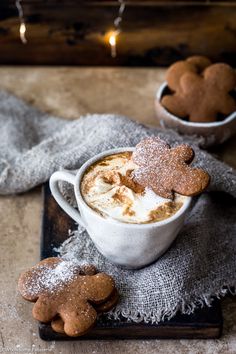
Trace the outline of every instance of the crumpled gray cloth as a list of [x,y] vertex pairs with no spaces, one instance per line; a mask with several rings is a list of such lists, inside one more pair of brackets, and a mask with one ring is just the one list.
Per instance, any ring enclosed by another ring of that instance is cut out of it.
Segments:
[[196,307],[206,305],[210,306],[213,298],[225,295],[230,288],[236,286],[236,226],[235,222],[236,210],[235,200],[231,197],[215,193],[206,193],[197,199],[186,220],[185,226],[170,249],[156,262],[142,269],[136,270],[126,270],[113,264],[104,258],[96,248],[85,230],[81,227],[68,239],[61,246],[58,250],[59,254],[64,258],[77,261],[92,263],[102,271],[109,273],[114,278],[121,296],[118,305],[108,316],[117,319],[121,316],[137,322],[141,321],[157,323],[167,318],[171,318],[179,311],[183,313],[192,313]]
[[[236,175],[234,170],[199,148],[200,139],[195,137],[184,137],[171,130],[163,130],[159,128],[149,128],[123,117],[115,115],[89,115],[74,121],[67,121],[42,113],[6,92],[0,92],[0,194],[8,194],[24,192],[48,180],[51,174],[60,168],[77,169],[89,158],[102,151],[116,147],[135,146],[142,138],[152,135],[157,135],[173,146],[183,142],[190,144],[196,152],[195,164],[204,168],[212,176],[208,192],[195,199],[195,203],[188,215],[185,225],[170,250],[155,263],[141,270],[123,270],[107,261],[96,249],[85,231],[79,227],[77,232],[61,246],[60,253],[65,257],[74,257],[82,262],[87,261],[94,263],[99,269],[107,272],[114,276],[121,294],[121,300],[118,306],[110,315],[116,317],[122,315],[134,321],[142,320],[156,322],[166,317],[172,317],[178,310],[189,313],[198,305],[205,303],[210,304],[213,296],[223,295],[231,287],[236,287],[236,227],[235,223],[236,207],[234,197],[236,197]],[[68,189],[64,187],[64,193],[68,195]],[[214,193],[215,191],[228,193]]]

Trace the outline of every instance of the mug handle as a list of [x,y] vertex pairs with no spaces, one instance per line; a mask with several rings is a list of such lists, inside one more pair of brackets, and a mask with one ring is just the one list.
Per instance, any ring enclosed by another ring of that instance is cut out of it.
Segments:
[[69,183],[73,185],[74,187],[75,183],[75,175],[71,173],[68,171],[57,171],[51,175],[49,182],[50,189],[53,196],[62,209],[74,220],[79,224],[84,227],[85,227],[84,223],[82,220],[80,212],[78,211],[67,202],[61,193],[58,186],[58,182],[60,181],[64,181]]

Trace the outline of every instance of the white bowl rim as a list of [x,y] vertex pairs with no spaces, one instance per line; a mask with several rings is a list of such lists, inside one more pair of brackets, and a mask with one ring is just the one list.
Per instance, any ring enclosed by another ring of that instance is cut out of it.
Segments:
[[[85,162],[78,171],[75,178],[75,183],[74,187],[76,198],[78,198],[85,208],[99,218],[104,218],[104,217],[100,215],[90,207],[88,205],[84,200],[81,194],[80,185],[81,179],[84,173],[90,165],[104,157],[109,155],[127,151],[133,151],[135,147],[124,147],[122,148],[116,148],[104,151],[94,156]],[[184,196],[183,204],[177,212],[170,217],[161,221],[140,224],[130,223],[123,222],[112,218],[106,218],[105,217],[106,222],[113,224],[124,225],[129,228],[150,228],[164,225],[170,223],[181,216],[189,207],[193,197]]]
[[[203,128],[218,127],[223,126],[228,123],[232,121],[236,118],[236,111],[232,112],[228,117],[221,121],[217,122],[210,122],[206,123],[194,122],[185,121],[169,112],[165,107],[161,105],[163,109],[168,115],[172,120],[182,124],[183,125],[191,127],[199,127]],[[158,100],[159,104],[161,104],[161,100],[164,89],[169,86],[168,85],[166,81],[162,83],[158,90],[156,94],[156,99]]]

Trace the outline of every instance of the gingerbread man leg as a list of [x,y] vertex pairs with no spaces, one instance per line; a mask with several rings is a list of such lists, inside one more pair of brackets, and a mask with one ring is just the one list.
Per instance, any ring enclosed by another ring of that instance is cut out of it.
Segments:
[[84,335],[87,332],[93,327],[96,321],[97,317],[97,313],[95,309],[89,303],[85,302],[83,302],[75,309],[72,310],[71,308],[66,306],[61,309],[60,308],[59,314],[61,318],[64,323],[64,330],[66,334],[73,337],[78,336]]

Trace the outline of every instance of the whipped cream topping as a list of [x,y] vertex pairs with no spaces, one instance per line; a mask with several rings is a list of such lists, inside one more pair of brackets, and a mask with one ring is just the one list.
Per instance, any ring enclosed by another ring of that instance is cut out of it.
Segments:
[[85,173],[82,179],[81,186],[81,193],[86,203],[93,209],[105,217],[109,217],[123,222],[132,223],[146,223],[158,221],[165,219],[173,215],[182,206],[184,197],[176,194],[174,201],[172,200],[160,197],[149,188],[144,188],[133,181],[132,175],[138,166],[132,161],[132,152],[125,152],[108,156],[92,165]]

